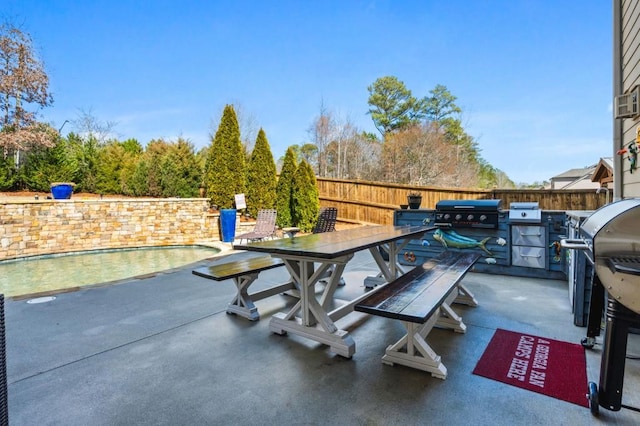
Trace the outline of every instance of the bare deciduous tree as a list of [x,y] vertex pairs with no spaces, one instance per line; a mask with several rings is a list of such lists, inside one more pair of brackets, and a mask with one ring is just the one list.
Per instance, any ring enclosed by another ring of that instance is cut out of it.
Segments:
[[351,121],[348,117],[344,118],[338,117],[322,106],[319,115],[309,129],[312,144],[317,148],[317,174],[322,177],[345,178],[364,178],[379,177],[377,173],[371,173],[379,159],[380,147],[379,142],[366,138]]
[[447,142],[446,137],[437,126],[430,124],[412,126],[388,136],[383,147],[382,158],[385,176],[385,180],[393,182],[421,185],[431,185],[453,187],[474,187],[478,177],[478,167],[459,152],[459,147]]
[[90,107],[88,110],[82,109],[75,120],[72,120],[72,124],[80,136],[84,139],[95,139],[98,143],[103,144],[107,142],[107,140],[114,137],[113,131],[117,124],[117,122],[110,121],[102,122],[94,115],[92,110]]
[[25,150],[35,146],[53,146],[58,133],[47,124],[39,123],[35,112],[28,110],[32,108],[40,109],[49,105],[54,101],[48,90],[49,80],[44,68],[43,62],[38,59],[30,36],[13,25],[3,23],[0,27],[0,109],[2,113],[2,127],[0,133],[0,143],[6,156],[10,150]]
[[327,111],[323,103],[321,103],[320,114],[308,130],[311,138],[311,143],[315,144],[318,150],[317,153],[317,174],[320,176],[328,176],[327,151],[328,146],[332,141],[335,130],[335,121],[331,112]]

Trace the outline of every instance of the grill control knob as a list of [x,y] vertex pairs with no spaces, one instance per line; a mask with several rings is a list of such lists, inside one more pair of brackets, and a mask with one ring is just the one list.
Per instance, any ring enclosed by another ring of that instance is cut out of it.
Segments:
[[472,221],[474,219],[474,215],[470,214],[467,216],[467,220],[470,221]]
[[444,218],[445,220],[449,220],[451,216],[449,215],[451,214],[446,213],[448,214],[444,214]]
[[462,219],[462,215],[461,214],[457,214],[455,217],[456,220],[460,220]]
[[487,217],[486,215],[481,215],[479,219],[482,222],[486,221]]
[[521,215],[521,217],[525,218],[527,215],[527,213],[526,212],[522,212]]

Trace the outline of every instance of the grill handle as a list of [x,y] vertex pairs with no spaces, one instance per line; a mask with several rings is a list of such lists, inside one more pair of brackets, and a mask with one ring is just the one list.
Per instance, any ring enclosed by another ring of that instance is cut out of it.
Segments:
[[579,239],[561,239],[560,244],[562,248],[580,250],[590,250],[585,240]]
[[622,257],[618,258],[606,258],[606,263],[613,274],[617,272],[640,276],[640,268],[638,268],[638,262],[637,258],[629,258]]

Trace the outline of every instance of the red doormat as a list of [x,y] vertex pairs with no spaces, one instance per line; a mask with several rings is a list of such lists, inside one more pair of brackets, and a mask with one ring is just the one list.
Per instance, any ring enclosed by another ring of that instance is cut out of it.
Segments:
[[584,349],[581,345],[498,329],[494,335],[474,370],[474,374],[546,395],[585,407],[589,406],[587,396],[586,359]]

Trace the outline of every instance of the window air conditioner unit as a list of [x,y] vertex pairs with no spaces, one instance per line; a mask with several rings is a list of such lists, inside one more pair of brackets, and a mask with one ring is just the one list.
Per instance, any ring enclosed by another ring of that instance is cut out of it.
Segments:
[[615,97],[616,111],[616,118],[628,118],[637,116],[639,112],[638,104],[640,100],[640,86],[636,86],[631,92],[620,95]]

